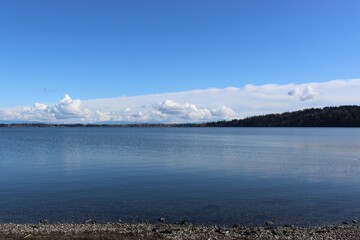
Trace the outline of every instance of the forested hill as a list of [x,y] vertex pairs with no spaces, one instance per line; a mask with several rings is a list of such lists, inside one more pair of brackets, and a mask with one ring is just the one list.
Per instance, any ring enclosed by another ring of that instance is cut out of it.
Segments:
[[313,108],[292,112],[287,112],[279,114],[272,114],[250,117],[244,119],[228,121],[211,122],[203,125],[210,127],[360,127],[360,106],[342,106],[338,107]]

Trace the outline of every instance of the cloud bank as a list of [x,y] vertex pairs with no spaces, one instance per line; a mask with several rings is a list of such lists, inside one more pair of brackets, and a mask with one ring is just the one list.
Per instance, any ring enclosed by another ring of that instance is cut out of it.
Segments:
[[221,89],[209,89],[172,93],[102,99],[87,100],[73,99],[67,94],[56,104],[48,105],[41,103],[35,103],[31,106],[21,107],[14,109],[0,109],[0,121],[31,121],[51,123],[81,123],[104,122],[135,123],[172,123],[199,122],[225,120],[263,114],[297,110],[306,108],[345,105],[360,105],[360,79],[351,79],[349,80],[336,80],[325,82],[317,82],[301,84],[270,84],[258,86],[249,85],[239,88],[232,87]]

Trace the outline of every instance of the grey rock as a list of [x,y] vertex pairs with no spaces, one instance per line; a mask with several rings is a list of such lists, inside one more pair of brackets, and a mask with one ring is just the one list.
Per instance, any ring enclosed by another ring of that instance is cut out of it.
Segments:
[[283,235],[283,231],[280,229],[276,229],[276,228],[272,230],[272,233],[275,235]]
[[273,224],[273,222],[269,221],[268,221],[264,224],[267,226],[272,226]]
[[283,233],[285,236],[289,236],[291,232],[291,231],[285,229],[284,228]]
[[96,222],[91,219],[89,219],[85,221],[85,224],[95,224]]
[[49,223],[47,219],[42,219],[38,222],[41,224],[48,224]]

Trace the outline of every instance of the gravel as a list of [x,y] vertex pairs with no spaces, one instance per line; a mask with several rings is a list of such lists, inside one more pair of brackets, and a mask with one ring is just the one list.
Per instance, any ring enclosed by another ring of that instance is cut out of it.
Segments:
[[129,240],[140,239],[198,239],[211,240],[230,239],[310,239],[314,240],[321,239],[360,239],[360,225],[356,223],[346,225],[314,227],[298,227],[294,226],[274,227],[267,225],[263,227],[250,227],[237,225],[232,227],[206,226],[187,224],[167,224],[161,223],[157,224],[143,223],[132,224],[124,223],[115,223],[99,224],[95,223],[81,224],[48,224],[45,222],[37,224],[0,224],[0,239],[43,239],[58,239],[62,240],[75,239],[125,239]]

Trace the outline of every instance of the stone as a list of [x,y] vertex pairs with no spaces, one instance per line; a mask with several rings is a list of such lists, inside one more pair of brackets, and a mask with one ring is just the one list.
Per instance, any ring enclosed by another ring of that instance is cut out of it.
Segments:
[[267,226],[272,226],[273,224],[273,222],[269,221],[268,221],[264,224]]
[[48,224],[48,220],[46,219],[42,219],[38,222],[41,224]]
[[95,224],[96,222],[91,219],[89,219],[85,221],[85,224]]
[[283,235],[283,231],[279,229],[276,229],[276,228],[272,230],[272,233],[275,235]]
[[284,229],[283,232],[283,233],[285,236],[289,236],[291,232],[288,230]]

